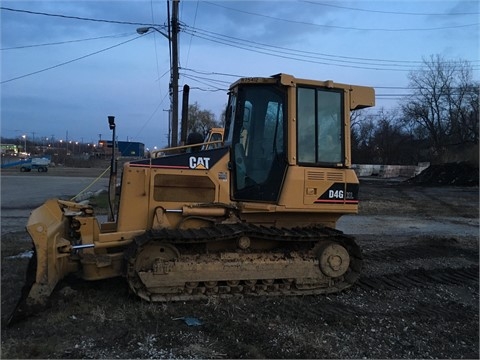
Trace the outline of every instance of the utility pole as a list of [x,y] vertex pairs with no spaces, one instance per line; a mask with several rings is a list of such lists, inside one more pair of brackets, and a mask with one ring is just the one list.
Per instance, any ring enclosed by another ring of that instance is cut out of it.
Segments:
[[172,45],[172,53],[171,76],[172,116],[172,121],[171,146],[174,147],[178,146],[178,86],[179,75],[178,62],[178,43],[179,23],[178,19],[179,1],[181,0],[173,0],[172,15],[171,24],[172,22],[172,32],[170,37]]

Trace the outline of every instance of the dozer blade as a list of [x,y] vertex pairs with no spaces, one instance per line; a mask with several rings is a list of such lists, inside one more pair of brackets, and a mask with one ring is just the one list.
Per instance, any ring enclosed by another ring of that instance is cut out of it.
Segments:
[[67,274],[76,270],[77,265],[69,260],[69,253],[62,250],[69,247],[70,242],[63,238],[66,225],[68,221],[64,215],[58,200],[53,199],[48,201],[38,208],[31,212],[27,225],[27,230],[32,239],[34,246],[34,253],[29,263],[26,278],[26,282],[23,288],[21,297],[14,311],[8,320],[9,325],[34,314],[46,308],[50,295],[59,281]]

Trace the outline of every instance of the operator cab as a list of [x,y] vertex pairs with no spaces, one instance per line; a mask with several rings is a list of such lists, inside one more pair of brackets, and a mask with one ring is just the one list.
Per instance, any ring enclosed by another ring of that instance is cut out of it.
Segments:
[[[232,85],[230,90],[225,132],[226,142],[232,149],[231,165],[233,172],[233,200],[259,201],[276,203],[279,198],[283,181],[289,164],[307,167],[342,168],[347,167],[346,154],[350,148],[345,146],[346,132],[350,122],[345,117],[345,88],[329,86],[333,82],[318,82],[294,83],[295,79],[288,75],[279,74],[269,79],[261,78],[242,79]],[[288,150],[288,144],[296,148]]]

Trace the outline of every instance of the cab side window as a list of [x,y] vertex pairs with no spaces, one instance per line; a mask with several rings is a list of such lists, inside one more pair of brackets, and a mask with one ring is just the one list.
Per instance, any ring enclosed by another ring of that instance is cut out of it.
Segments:
[[297,151],[298,163],[309,165],[321,164],[327,166],[342,166],[344,158],[344,146],[342,92],[314,88],[298,87],[297,92]]

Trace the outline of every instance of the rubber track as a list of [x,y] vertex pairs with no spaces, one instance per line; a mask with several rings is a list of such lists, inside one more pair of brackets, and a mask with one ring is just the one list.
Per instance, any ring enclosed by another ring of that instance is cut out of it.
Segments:
[[[173,245],[190,244],[200,244],[237,239],[242,236],[247,236],[253,239],[268,240],[286,242],[309,242],[313,244],[323,240],[330,240],[341,244],[348,249],[355,265],[350,267],[350,272],[340,280],[336,280],[330,287],[324,288],[303,290],[291,289],[283,289],[279,291],[271,290],[255,292],[247,292],[246,294],[255,296],[300,295],[329,293],[341,291],[351,286],[359,278],[362,266],[362,253],[352,237],[332,228],[317,226],[297,228],[276,228],[244,223],[236,223],[234,224],[221,224],[211,227],[196,229],[169,229],[151,230],[136,238],[124,253],[126,263],[125,272],[128,278],[129,265],[134,262],[134,258],[142,246],[152,241],[156,241]],[[195,296],[187,294],[182,294],[178,296],[168,296],[163,300],[154,300],[158,301],[181,300],[195,300],[207,297],[208,295]],[[209,295],[216,295],[222,297],[238,296],[243,294],[218,293]],[[140,293],[146,291],[136,287]]]

